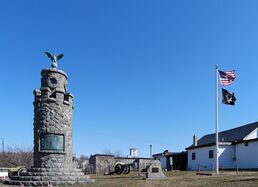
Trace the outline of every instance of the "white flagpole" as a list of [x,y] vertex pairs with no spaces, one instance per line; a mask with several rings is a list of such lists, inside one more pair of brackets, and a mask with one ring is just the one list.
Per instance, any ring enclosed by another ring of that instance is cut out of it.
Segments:
[[216,149],[215,151],[216,159],[215,163],[216,161],[216,174],[220,173],[219,172],[219,157],[218,153],[219,155],[218,151],[219,153],[218,137],[218,65],[216,65],[216,121],[215,119],[216,123]]

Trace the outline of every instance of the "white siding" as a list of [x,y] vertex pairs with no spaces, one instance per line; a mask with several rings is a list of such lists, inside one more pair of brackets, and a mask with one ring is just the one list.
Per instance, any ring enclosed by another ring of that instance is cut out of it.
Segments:
[[235,162],[233,158],[234,156],[234,146],[230,145],[220,145],[219,152],[219,166],[220,168],[231,169],[235,168]]
[[245,146],[245,143],[241,143],[236,145],[236,163],[238,164],[239,168],[246,169],[251,169],[258,168],[258,141],[253,141],[255,142],[248,142],[248,146]]
[[247,140],[254,139],[258,138],[258,129],[256,129],[253,131],[244,138],[244,140]]
[[[198,170],[199,166],[201,170],[210,170],[215,169],[215,146],[210,146],[208,147],[204,147],[193,149],[188,150],[188,169],[191,170]],[[220,167],[227,168],[232,168],[235,166],[233,158],[233,147],[229,145],[220,145],[219,150],[219,163]],[[209,151],[212,150],[213,150],[214,155],[213,159],[210,159],[209,156]],[[194,151],[196,155],[196,159],[194,160],[192,160],[192,154]]]
[[[214,156],[215,158],[215,146],[210,146],[208,147],[204,147],[193,149],[188,150],[188,169],[191,170],[198,170],[198,168],[199,166],[201,170],[211,170],[214,165],[214,158],[213,159],[209,159],[209,150],[213,150],[214,152]],[[195,160],[192,160],[192,153],[195,153],[196,157]]]

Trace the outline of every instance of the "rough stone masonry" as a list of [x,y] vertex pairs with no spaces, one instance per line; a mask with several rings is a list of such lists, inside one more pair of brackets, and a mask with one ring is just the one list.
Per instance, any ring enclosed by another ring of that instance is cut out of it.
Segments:
[[56,68],[50,68],[48,69],[43,69],[41,73],[41,89],[34,89],[34,162],[34,166],[25,172],[21,172],[19,176],[13,176],[9,182],[7,183],[19,185],[21,182],[23,185],[34,186],[46,186],[50,184],[54,185],[82,183],[94,183],[94,181],[87,176],[85,176],[72,160],[72,123],[73,101],[73,95],[67,91],[67,77],[66,73]]

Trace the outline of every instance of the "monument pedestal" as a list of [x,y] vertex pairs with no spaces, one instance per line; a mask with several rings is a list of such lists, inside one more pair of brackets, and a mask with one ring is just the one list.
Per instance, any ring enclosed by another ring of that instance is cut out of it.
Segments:
[[89,184],[94,183],[94,180],[90,179],[89,176],[85,176],[81,171],[80,169],[73,169],[61,168],[57,169],[45,168],[31,168],[26,171],[28,172],[21,172],[19,176],[13,176],[10,181],[7,182],[7,184],[20,185],[20,182],[21,183],[26,186],[48,186],[49,183],[53,185],[53,186],[65,184],[71,184],[69,185],[76,184]]
[[73,101],[73,95],[67,91],[67,77],[66,73],[56,68],[52,68],[48,69],[43,69],[41,73],[42,76],[41,81],[41,88],[34,90],[34,157],[34,167],[27,169],[27,172],[23,172],[18,176],[13,176],[8,183],[11,184],[18,184],[23,183],[24,185],[35,186],[46,186],[49,182],[53,185],[83,183],[91,183],[95,182],[87,176],[85,176],[81,170],[77,168],[72,159],[72,123]]

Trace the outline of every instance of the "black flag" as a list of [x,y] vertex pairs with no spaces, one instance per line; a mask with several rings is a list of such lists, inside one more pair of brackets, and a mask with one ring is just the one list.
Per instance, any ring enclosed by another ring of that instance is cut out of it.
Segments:
[[222,88],[222,103],[231,105],[235,105],[236,98],[235,97],[233,92],[230,92],[225,89]]

